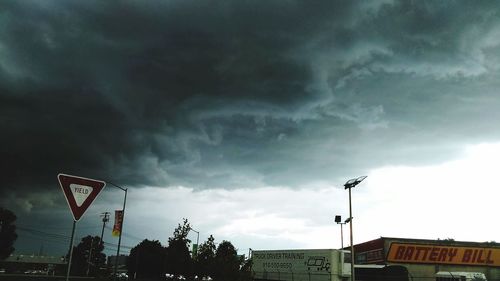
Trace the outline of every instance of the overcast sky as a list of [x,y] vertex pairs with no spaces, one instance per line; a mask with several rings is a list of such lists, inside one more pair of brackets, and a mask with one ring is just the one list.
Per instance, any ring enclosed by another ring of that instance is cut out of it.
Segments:
[[[181,219],[187,217],[203,242],[212,233],[217,241],[229,240],[243,253],[253,249],[340,247],[340,227],[333,222],[335,214],[348,218],[348,193],[342,187],[348,179],[367,174],[368,178],[353,190],[354,240],[358,243],[384,236],[475,241],[500,241],[500,225],[496,223],[498,190],[497,169],[500,163],[500,3],[496,1],[200,1],[151,0],[147,1],[28,1],[8,0],[0,2],[0,146],[1,164],[0,205],[15,211],[20,226],[17,253],[65,253],[69,244],[57,235],[69,237],[73,220],[56,178],[59,172],[112,182],[128,189],[123,245],[134,246],[143,238],[160,240],[164,245]],[[77,226],[77,236],[101,234],[100,212],[120,210],[124,193],[108,184]],[[107,228],[104,240],[117,244]]]

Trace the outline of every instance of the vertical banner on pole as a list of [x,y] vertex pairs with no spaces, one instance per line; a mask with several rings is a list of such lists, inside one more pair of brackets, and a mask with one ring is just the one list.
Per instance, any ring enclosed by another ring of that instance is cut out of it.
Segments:
[[122,228],[123,216],[123,210],[115,210],[115,221],[114,226],[112,232],[112,236],[116,237],[120,236]]
[[192,250],[193,256],[197,256],[198,246],[198,244],[193,244],[193,249]]

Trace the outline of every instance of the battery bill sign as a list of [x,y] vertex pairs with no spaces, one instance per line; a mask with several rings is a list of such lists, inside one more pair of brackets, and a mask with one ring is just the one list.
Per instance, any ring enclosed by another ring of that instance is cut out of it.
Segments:
[[441,245],[408,244],[404,243],[392,243],[387,256],[387,260],[390,262],[415,263],[438,264],[476,265],[496,266],[500,266],[500,248],[489,248],[449,246]]

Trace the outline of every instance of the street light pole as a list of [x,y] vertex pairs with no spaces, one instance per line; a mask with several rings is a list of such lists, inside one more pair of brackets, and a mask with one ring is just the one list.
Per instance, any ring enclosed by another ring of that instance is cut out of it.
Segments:
[[196,253],[193,253],[193,257],[196,256],[197,256],[198,249],[199,245],[199,231],[197,231],[190,227],[190,230],[195,231],[193,232],[197,233],[197,237],[196,248]]
[[351,263],[351,281],[355,281],[355,269],[354,271],[355,256],[353,242],[353,222],[352,224],[353,218],[352,214],[351,193],[351,189],[357,185],[367,177],[368,176],[362,176],[360,177],[348,180],[344,185],[345,189],[349,189],[349,209],[350,231],[350,235]]
[[87,262],[87,269],[86,276],[88,277],[89,275],[91,263],[94,264],[92,263],[92,259],[93,245],[94,237],[92,237],[91,242],[90,248],[89,250],[89,254]]
[[118,263],[119,255],[120,251],[121,241],[123,230],[123,228],[125,213],[126,202],[128,189],[124,188],[121,187],[113,183],[108,181],[108,183],[120,189],[125,192],[124,200],[123,202],[122,217],[121,226],[118,244],[116,257],[115,260],[113,275],[114,280],[117,280],[117,275],[116,277]]
[[349,225],[350,225],[350,239],[351,257],[351,271],[352,281],[355,281],[355,273],[354,264],[355,262],[353,242],[353,232],[352,213],[351,194],[351,188],[349,188],[349,210],[351,221]]

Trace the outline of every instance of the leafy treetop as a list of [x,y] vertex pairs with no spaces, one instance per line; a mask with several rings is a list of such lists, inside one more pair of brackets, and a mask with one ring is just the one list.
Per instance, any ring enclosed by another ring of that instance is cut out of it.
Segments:
[[179,240],[183,242],[187,245],[192,241],[187,238],[187,237],[191,229],[191,228],[190,224],[186,218],[183,219],[183,224],[178,224],[178,227],[174,230],[173,237],[169,237],[169,244],[176,240]]
[[13,244],[17,238],[15,222],[17,218],[13,212],[7,209],[0,207],[0,260],[7,258],[14,250]]

